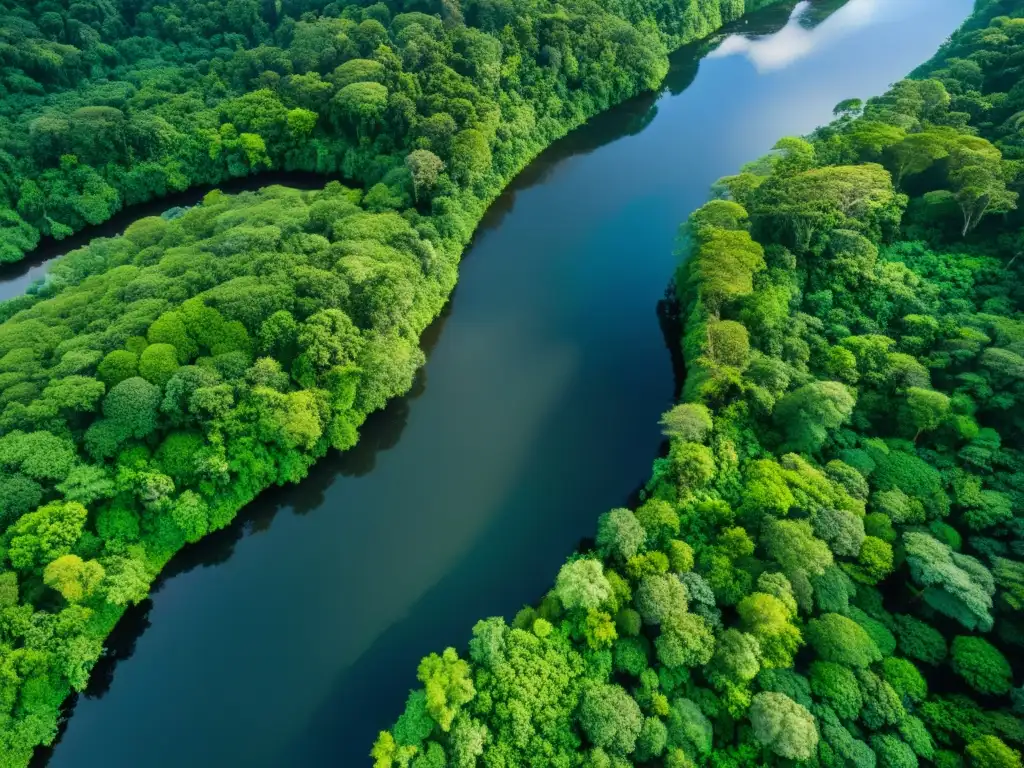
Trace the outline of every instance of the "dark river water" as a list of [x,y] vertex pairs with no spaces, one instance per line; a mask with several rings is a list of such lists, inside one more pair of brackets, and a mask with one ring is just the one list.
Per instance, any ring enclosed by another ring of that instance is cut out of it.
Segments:
[[423,340],[429,360],[413,392],[367,423],[361,444],[349,454],[329,456],[298,486],[268,493],[246,510],[235,525],[181,554],[148,601],[127,615],[54,752],[39,759],[52,767],[191,768],[367,765],[372,740],[401,710],[420,656],[448,645],[464,647],[477,618],[513,612],[542,595],[560,564],[606,509],[623,504],[647,475],[660,443],[656,421],[673,396],[673,370],[655,309],[674,268],[673,242],[677,224],[705,200],[710,183],[764,152],[782,135],[804,133],[826,120],[839,100],[876,94],[926,59],[970,11],[972,0],[835,0],[778,8],[751,18],[710,55],[698,47],[678,52],[663,93],[635,100],[599,118],[540,157],[496,204],[469,250],[452,304]]

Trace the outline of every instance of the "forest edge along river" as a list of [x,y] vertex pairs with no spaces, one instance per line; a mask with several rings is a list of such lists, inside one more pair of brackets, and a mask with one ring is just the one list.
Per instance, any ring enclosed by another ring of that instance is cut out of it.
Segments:
[[97,237],[114,237],[120,235],[130,224],[145,216],[163,215],[175,210],[191,207],[201,202],[205,194],[216,188],[230,195],[258,189],[271,184],[280,184],[304,190],[321,189],[329,179],[313,173],[301,172],[268,172],[257,175],[238,178],[215,186],[196,187],[159,198],[122,210],[104,223],[79,232],[64,239],[45,238],[36,249],[19,262],[0,264],[0,302],[22,295],[35,284],[45,281],[50,265],[63,255],[86,245]]
[[268,492],[243,513],[235,525],[184,551],[171,565],[150,599],[127,614],[110,642],[111,658],[101,663],[49,759],[49,766],[363,765],[375,734],[398,714],[422,654],[448,645],[463,646],[476,619],[499,613],[509,615],[547,589],[559,564],[604,510],[622,504],[647,473],[660,441],[656,421],[673,395],[672,369],[654,309],[674,268],[673,239],[677,223],[705,199],[710,182],[769,149],[783,135],[804,133],[827,120],[836,101],[875,94],[929,56],[970,10],[970,0],[907,0],[896,5],[870,0],[777,7],[743,21],[714,53],[699,44],[677,53],[662,94],[638,98],[596,119],[539,157],[495,204],[480,228],[448,310],[423,337],[429,357],[413,391],[368,422],[356,449],[324,459],[300,485]]

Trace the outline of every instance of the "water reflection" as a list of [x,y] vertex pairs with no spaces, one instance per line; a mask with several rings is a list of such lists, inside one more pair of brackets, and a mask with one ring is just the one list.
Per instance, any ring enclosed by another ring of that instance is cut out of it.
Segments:
[[882,2],[882,0],[850,0],[844,4],[835,0],[815,3],[804,0],[794,8],[787,24],[780,30],[768,36],[751,36],[745,29],[744,34],[729,35],[709,56],[715,58],[742,55],[749,59],[758,71],[763,73],[783,69],[819,50],[825,49],[858,30],[878,22],[884,14],[907,13],[907,4]]
[[[269,489],[241,512],[232,524],[183,549],[164,568],[152,586],[150,598],[128,608],[105,643],[104,654],[91,672],[89,682],[82,694],[74,694],[65,702],[58,737],[51,747],[37,749],[31,768],[41,768],[49,763],[81,698],[100,699],[110,691],[118,664],[132,657],[139,639],[151,625],[149,617],[155,598],[166,584],[178,576],[202,568],[220,565],[230,560],[238,543],[248,536],[269,531],[277,514],[288,508],[296,515],[303,516],[324,506],[327,490],[341,477],[361,477],[373,471],[379,454],[396,447],[407,424],[412,402],[426,393],[427,371],[425,367],[419,370],[410,391],[402,397],[393,399],[384,409],[370,415],[360,432],[360,439],[356,446],[343,453],[334,452],[314,466],[299,488],[292,486]],[[421,336],[420,347],[428,357],[441,337],[444,326],[451,313],[451,300]]]
[[[874,92],[924,58],[969,10],[969,0],[948,0],[924,14],[932,0],[900,0],[915,6],[922,20],[913,26],[881,24],[773,77],[760,77],[739,56],[699,65],[700,45],[676,56],[665,90],[682,96],[641,97],[574,134],[537,160],[492,213],[463,265],[453,314],[430,329],[428,366],[415,391],[368,424],[355,451],[325,458],[302,484],[264,494],[233,526],[177,557],[151,602],[125,621],[120,649],[138,648],[102,701],[83,696],[51,766],[192,768],[366,765],[368,745],[401,707],[420,656],[431,650],[465,643],[475,619],[494,613],[508,616],[543,592],[560,563],[602,510],[619,505],[648,471],[660,439],[655,422],[671,396],[671,370],[653,310],[673,269],[672,242],[676,224],[705,199],[710,182],[767,150],[780,135],[806,132],[827,118],[835,102],[857,92]],[[788,2],[733,28],[754,36],[786,28],[795,2]],[[798,17],[804,25],[828,19],[837,0],[820,0]],[[274,536],[251,536],[274,525]]]

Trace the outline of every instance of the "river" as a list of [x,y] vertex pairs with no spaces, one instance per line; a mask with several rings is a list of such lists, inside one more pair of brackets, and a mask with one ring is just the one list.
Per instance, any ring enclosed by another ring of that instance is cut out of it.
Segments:
[[593,530],[597,514],[625,502],[647,475],[660,444],[657,417],[672,402],[674,373],[655,309],[672,273],[675,226],[704,200],[711,182],[768,150],[779,136],[805,133],[828,119],[840,99],[874,95],[927,58],[971,10],[972,0],[832,0],[771,9],[740,23],[714,53],[697,46],[678,52],[663,91],[616,108],[553,147],[525,171],[489,212],[462,266],[460,283],[446,313],[423,338],[429,360],[412,392],[369,420],[356,450],[324,459],[303,484],[265,494],[232,527],[185,551],[173,562],[150,599],[126,616],[55,749],[38,760],[54,768],[362,766],[377,731],[399,714],[421,655],[450,645],[464,647],[476,619],[514,611],[543,594],[564,557]]
[[119,236],[132,223],[141,217],[159,215],[171,209],[195,206],[210,191],[215,188],[229,194],[258,189],[268,184],[284,184],[301,189],[321,189],[326,182],[325,177],[313,173],[272,171],[254,176],[232,179],[215,186],[201,186],[145,202],[120,211],[103,224],[84,230],[62,240],[44,237],[39,246],[20,262],[0,264],[0,302],[22,295],[36,283],[44,280],[51,264],[63,255],[88,244],[94,238]]

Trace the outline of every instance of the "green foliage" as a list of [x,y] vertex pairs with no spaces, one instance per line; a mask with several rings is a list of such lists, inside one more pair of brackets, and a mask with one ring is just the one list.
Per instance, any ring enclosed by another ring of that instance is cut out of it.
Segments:
[[581,699],[579,718],[581,727],[591,743],[614,754],[625,755],[633,752],[644,723],[640,707],[621,687],[613,685],[593,685],[584,691]]
[[808,641],[822,659],[857,668],[864,668],[881,659],[881,654],[877,646],[870,636],[860,625],[848,618],[839,614],[829,613],[810,621],[807,628]]
[[967,745],[966,752],[972,768],[1018,768],[1022,765],[1020,752],[1012,749],[996,736],[985,735]]
[[668,743],[670,747],[677,747],[693,759],[709,755],[712,749],[713,731],[711,723],[695,702],[687,698],[678,698],[672,702],[667,721],[668,733]]
[[476,693],[471,679],[469,666],[465,661],[460,659],[453,648],[447,648],[442,655],[432,654],[421,661],[416,677],[424,685],[427,712],[443,731],[449,731],[460,708],[471,700]]
[[999,695],[1007,694],[1011,687],[1012,668],[1003,654],[983,638],[971,636],[958,636],[953,641],[951,648],[952,669],[973,688],[981,693]]
[[638,760],[647,761],[661,756],[666,747],[668,739],[668,728],[661,719],[654,717],[646,717],[644,721],[636,743],[635,755]]
[[704,441],[712,426],[712,419],[710,411],[704,405],[697,403],[679,403],[663,415],[660,422],[663,433],[668,437],[683,441],[700,443]]
[[830,706],[841,719],[854,721],[860,711],[862,704],[861,692],[855,675],[849,668],[837,663],[824,661],[812,663],[810,683],[814,696]]
[[754,736],[759,742],[781,757],[798,760],[806,760],[813,755],[818,739],[813,717],[808,710],[782,693],[762,692],[753,697],[750,712],[750,718]]
[[615,509],[604,514],[598,519],[597,548],[604,558],[614,557],[624,563],[639,553],[646,540],[647,533],[631,510],[625,509]]
[[871,744],[878,758],[878,765],[882,768],[916,768],[918,761],[914,752],[906,743],[896,736],[889,734],[880,734],[872,737]]
[[903,723],[907,715],[906,709],[899,695],[889,683],[868,669],[858,669],[857,674],[864,705],[861,712],[861,721],[869,728],[876,731],[888,726],[898,726]]
[[45,568],[43,574],[44,583],[56,590],[69,602],[78,602],[93,594],[103,579],[105,573],[103,568],[96,560],[84,561],[75,554],[67,554],[53,560]]
[[918,669],[910,662],[904,659],[888,656],[882,661],[882,674],[885,681],[889,683],[903,701],[918,704],[926,699],[928,691],[927,682]]
[[[568,765],[763,766],[800,764],[865,768],[916,766],[1018,765],[1024,730],[1010,703],[1023,594],[1021,527],[1013,516],[1021,501],[1024,433],[1019,215],[1015,207],[1024,148],[1019,136],[1024,97],[1014,75],[1024,44],[1023,11],[1007,0],[987,0],[926,68],[878,98],[840,104],[836,121],[805,138],[786,137],[768,156],[714,186],[717,198],[693,213],[683,228],[675,291],[685,323],[681,345],[687,373],[681,401],[660,419],[669,444],[637,510],[612,510],[600,518],[594,551],[572,555],[539,608],[521,612],[511,631],[498,619],[479,624],[470,647],[476,696],[465,708],[488,730],[478,754],[486,765]],[[484,152],[461,102],[418,123],[415,148],[395,164],[407,197],[438,200],[450,184],[479,184]],[[436,728],[404,736],[425,705],[411,699],[406,714],[376,750],[397,764],[406,742],[429,754],[428,738],[451,754],[453,739]],[[347,68],[367,82],[401,90],[389,71],[359,64]],[[947,668],[948,632],[957,625],[993,638],[957,637]],[[357,125],[360,141],[377,141],[381,125]],[[514,668],[503,666],[515,633],[521,654]],[[705,3],[731,19],[742,4]],[[283,350],[300,333],[282,321]]]
[[792,613],[781,600],[771,595],[755,592],[742,600],[737,607],[743,629],[751,634],[757,639],[761,649],[763,666],[770,668],[791,666],[794,655],[803,641],[800,630],[791,623]]
[[598,608],[613,595],[611,586],[603,574],[601,562],[594,559],[585,558],[568,562],[562,566],[555,583],[554,593],[564,607],[569,610],[579,609],[593,610]]
[[937,665],[943,662],[947,654],[947,645],[941,633],[926,623],[912,616],[906,615],[899,615],[894,618],[899,650],[909,657],[933,665]]
[[822,447],[832,431],[840,427],[852,414],[856,399],[845,386],[837,382],[819,381],[804,386],[788,394],[780,400],[775,409],[776,422],[786,435],[788,447],[796,451],[814,453]]

